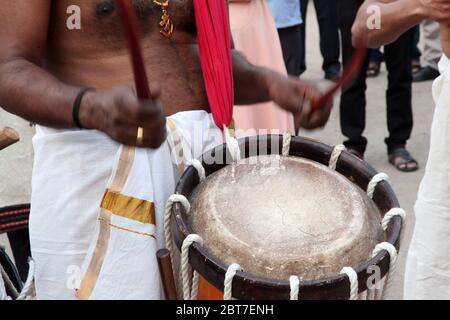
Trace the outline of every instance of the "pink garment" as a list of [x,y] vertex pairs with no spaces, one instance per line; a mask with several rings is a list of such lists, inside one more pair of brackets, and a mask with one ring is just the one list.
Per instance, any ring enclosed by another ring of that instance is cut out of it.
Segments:
[[[230,11],[231,29],[236,49],[242,52],[251,63],[259,66],[263,66],[287,75],[287,73],[282,54],[280,42],[274,20],[269,7],[265,0],[253,0],[249,2],[230,2]],[[237,106],[234,110],[234,119],[238,128],[245,130],[253,129],[260,130],[278,130],[282,133],[287,132],[294,132],[293,118],[291,114],[283,110],[274,103],[270,102],[248,106]]]

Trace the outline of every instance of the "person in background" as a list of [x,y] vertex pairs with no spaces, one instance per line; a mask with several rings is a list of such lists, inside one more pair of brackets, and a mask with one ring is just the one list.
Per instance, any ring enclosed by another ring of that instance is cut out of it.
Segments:
[[413,82],[420,82],[433,80],[437,78],[440,74],[438,64],[442,56],[442,47],[440,39],[440,34],[439,23],[435,21],[429,19],[422,22],[421,26],[424,38],[424,46],[422,64],[423,62],[423,67],[417,72],[413,74]]
[[[369,64],[367,72],[367,77],[376,77],[380,74],[381,65],[385,60],[384,54],[381,50],[381,48],[376,48],[374,49],[370,49],[369,54]],[[420,38],[420,28],[415,26],[414,41],[413,45],[412,72],[413,76],[419,71],[421,70],[421,66],[420,61],[422,53],[418,47],[419,42]]]
[[[283,74],[288,75],[285,66],[280,41],[272,14],[268,5],[265,1],[257,0],[230,0],[230,17],[231,31],[233,36],[235,48],[243,53],[250,62],[256,65],[265,67]],[[236,107],[234,111],[234,119],[238,128],[244,130],[266,130],[270,132],[278,131],[279,133],[294,132],[294,123],[292,115],[283,110],[273,102],[267,102],[249,107]],[[253,135],[259,132],[249,132],[248,133]]]
[[[412,102],[412,77],[411,73],[412,59],[412,49],[415,29],[411,29],[394,42],[384,47],[385,60],[388,71],[388,88],[386,93],[387,113],[387,118],[389,137],[385,139],[389,162],[401,171],[408,172],[418,170],[418,163],[406,149],[406,144],[412,131],[413,125]],[[363,159],[368,141],[363,135],[366,122],[366,80],[369,57],[366,62],[358,76],[353,83],[343,89],[340,104],[340,118],[342,134],[348,138],[344,143],[350,152]],[[355,52],[352,42],[352,27],[358,11],[364,0],[341,0],[337,2],[339,27],[341,31],[343,54],[343,64],[347,65]]]
[[274,17],[280,40],[285,64],[289,75],[299,77],[302,72],[301,52],[302,48],[301,41],[301,26],[303,23],[300,10],[300,0],[267,0],[272,11],[273,17]]
[[[336,1],[324,0],[313,0],[319,25],[320,37],[320,48],[323,59],[323,65],[322,67],[325,73],[325,79],[334,81],[340,76],[341,70],[341,65],[339,60],[340,56],[339,33],[338,28],[336,8]],[[300,26],[301,34],[301,48],[300,52],[301,70],[302,74],[306,69],[306,22],[306,18],[309,0],[300,0],[302,19],[305,22]]]

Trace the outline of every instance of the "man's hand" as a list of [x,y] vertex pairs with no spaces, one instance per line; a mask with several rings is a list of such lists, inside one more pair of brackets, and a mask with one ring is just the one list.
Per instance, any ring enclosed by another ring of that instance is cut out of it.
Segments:
[[[160,89],[154,85],[151,89],[152,95],[152,100],[146,101],[140,101],[131,87],[125,86],[120,86],[109,90],[88,92],[83,99],[80,111],[80,123],[87,128],[100,130],[105,133],[113,139],[123,144],[133,146],[156,149],[165,141],[166,135],[166,120],[159,99],[160,93]],[[144,132],[142,144],[138,146],[137,135],[139,126],[143,128]]]
[[309,130],[322,127],[327,123],[332,109],[332,101],[330,101],[322,108],[314,110],[312,109],[311,102],[315,101],[321,96],[321,92],[313,85],[307,84],[293,78],[288,78],[280,75],[273,78],[270,90],[271,99],[282,108],[293,113],[294,117],[296,132],[300,128],[304,128]]
[[441,23],[446,23],[446,22],[450,23],[450,0],[415,0],[419,9],[423,15],[425,17],[429,19],[434,20]]

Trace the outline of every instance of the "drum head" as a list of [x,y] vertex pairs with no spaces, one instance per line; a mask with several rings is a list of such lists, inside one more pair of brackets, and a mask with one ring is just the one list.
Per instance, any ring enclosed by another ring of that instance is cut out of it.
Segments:
[[190,198],[192,208],[188,223],[191,229],[205,240],[205,247],[207,251],[225,264],[239,263],[245,272],[259,276],[273,279],[286,280],[292,275],[296,275],[305,280],[313,280],[338,274],[344,266],[355,267],[368,260],[375,245],[383,240],[383,233],[381,227],[381,215],[374,203],[356,186],[343,176],[321,164],[306,159],[295,157],[281,157],[277,155],[265,155],[249,158],[228,166],[210,175],[202,184],[197,187]]

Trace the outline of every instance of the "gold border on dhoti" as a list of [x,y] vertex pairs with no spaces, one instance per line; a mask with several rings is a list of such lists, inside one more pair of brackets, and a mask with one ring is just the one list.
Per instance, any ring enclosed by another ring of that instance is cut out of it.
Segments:
[[[111,213],[103,209],[100,212],[100,229],[95,249],[92,258],[84,276],[81,281],[80,288],[77,292],[78,299],[83,300],[88,300],[90,297],[94,289],[104,261],[110,238],[111,222]],[[109,190],[120,194],[126,182],[135,158],[136,149],[132,147],[124,146],[121,152],[115,176],[110,186]]]
[[155,215],[155,210],[154,203],[149,201],[144,200],[127,196],[111,190],[107,190],[104,196],[100,207],[116,215],[133,220],[138,221],[145,224],[156,224]]

